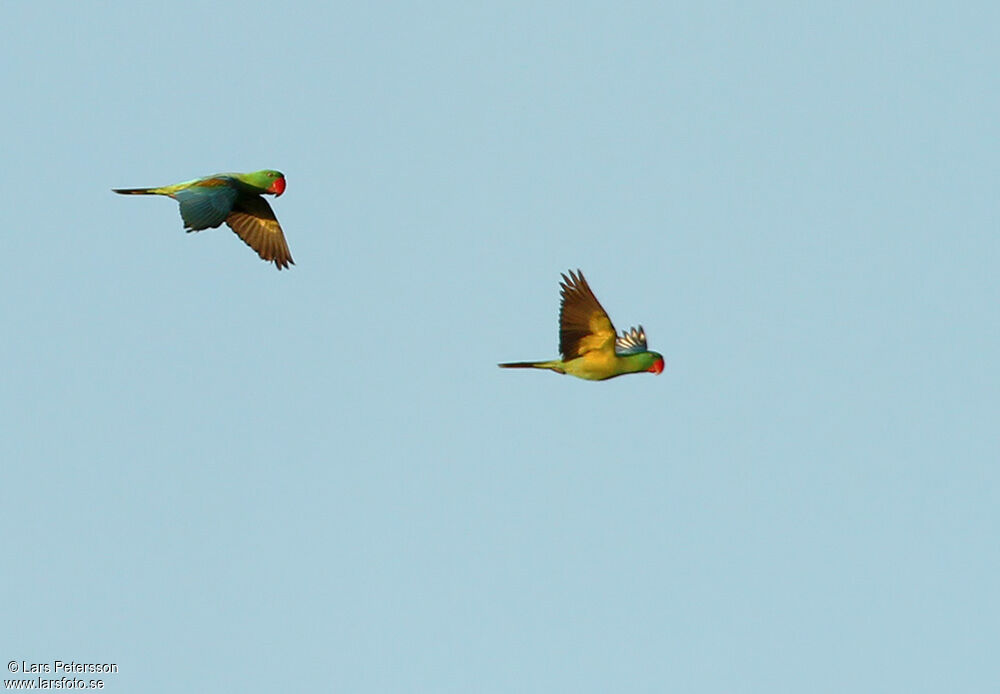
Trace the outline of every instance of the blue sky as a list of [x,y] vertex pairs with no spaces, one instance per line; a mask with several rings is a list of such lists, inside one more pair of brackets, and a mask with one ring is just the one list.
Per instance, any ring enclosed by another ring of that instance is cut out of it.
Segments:
[[[1000,516],[997,141],[1000,134],[995,5],[737,3],[241,4],[241,9],[183,2],[162,6],[55,2],[9,4],[0,33],[5,213],[0,396],[5,561],[0,654],[9,660],[119,663],[106,691],[564,692],[975,692],[996,690]],[[288,191],[273,203],[297,265],[279,274],[225,228],[186,235],[172,200],[113,196],[110,188],[167,184],[213,173],[270,168],[286,172]],[[667,370],[594,384],[548,373],[499,371],[496,362],[556,357],[559,272],[581,267],[619,330],[641,322]]]

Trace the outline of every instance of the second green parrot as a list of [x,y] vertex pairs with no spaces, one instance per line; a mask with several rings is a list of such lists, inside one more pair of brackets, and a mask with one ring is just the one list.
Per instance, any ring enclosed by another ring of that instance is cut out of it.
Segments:
[[294,263],[281,228],[269,204],[261,195],[268,194],[279,196],[285,191],[286,183],[284,175],[276,170],[262,170],[251,173],[229,173],[219,174],[177,184],[153,188],[113,189],[115,193],[135,195],[165,195],[178,201],[185,230],[189,232],[218,227],[224,222],[265,261],[272,261],[279,271]]
[[618,335],[609,317],[594,295],[582,273],[578,270],[567,275],[563,274],[561,283],[560,336],[559,350],[563,359],[538,362],[499,363],[501,368],[529,368],[546,369],[588,380],[604,380],[630,373],[648,372],[659,374],[664,370],[664,360],[661,354],[647,350],[646,336],[641,326]]

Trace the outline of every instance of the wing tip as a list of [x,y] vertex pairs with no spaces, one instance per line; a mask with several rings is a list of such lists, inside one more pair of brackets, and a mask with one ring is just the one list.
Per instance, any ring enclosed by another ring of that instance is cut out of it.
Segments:
[[294,260],[289,256],[284,257],[280,257],[266,258],[264,259],[269,262],[273,262],[277,269],[280,271],[284,269],[288,269],[290,265],[295,265]]

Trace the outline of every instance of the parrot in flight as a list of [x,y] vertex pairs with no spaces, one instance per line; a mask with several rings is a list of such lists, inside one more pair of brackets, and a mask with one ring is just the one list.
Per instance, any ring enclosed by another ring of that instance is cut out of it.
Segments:
[[218,227],[224,222],[265,261],[272,261],[279,270],[294,264],[281,228],[270,206],[261,194],[281,195],[286,187],[285,176],[280,172],[269,169],[246,174],[234,173],[219,174],[172,185],[152,188],[112,189],[116,193],[130,195],[165,195],[178,201],[185,230],[189,232]]
[[646,338],[642,325],[618,335],[608,315],[598,301],[580,270],[571,271],[568,278],[564,273],[561,281],[560,338],[559,350],[563,358],[549,361],[502,363],[497,366],[504,368],[529,368],[548,369],[561,374],[569,374],[582,379],[600,381],[626,374],[642,372],[661,373],[665,367],[662,354],[647,350]]

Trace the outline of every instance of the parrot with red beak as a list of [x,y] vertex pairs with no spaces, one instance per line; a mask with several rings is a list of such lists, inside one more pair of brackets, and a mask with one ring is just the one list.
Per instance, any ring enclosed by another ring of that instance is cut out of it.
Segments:
[[527,368],[546,369],[588,380],[600,381],[631,373],[648,372],[659,374],[665,368],[662,354],[647,350],[646,336],[641,326],[618,335],[609,317],[594,295],[582,273],[578,270],[563,276],[561,284],[560,335],[559,350],[563,359],[538,362],[499,363],[501,368]]
[[281,228],[271,207],[261,195],[268,194],[279,196],[285,191],[286,183],[283,173],[273,170],[263,170],[251,173],[225,173],[167,186],[150,188],[112,189],[116,193],[130,195],[165,195],[178,201],[185,230],[189,232],[218,227],[224,222],[265,261],[273,262],[279,271],[294,263]]

